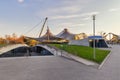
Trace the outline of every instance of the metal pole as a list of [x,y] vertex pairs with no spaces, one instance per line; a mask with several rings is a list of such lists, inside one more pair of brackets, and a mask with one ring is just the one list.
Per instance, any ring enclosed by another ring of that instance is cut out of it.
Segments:
[[48,18],[46,17],[41,30],[39,35],[39,39],[40,38],[43,31],[43,29]]
[[93,37],[94,35],[93,42],[93,58],[95,59],[96,58],[96,54],[95,45],[95,19],[96,15],[93,15]]

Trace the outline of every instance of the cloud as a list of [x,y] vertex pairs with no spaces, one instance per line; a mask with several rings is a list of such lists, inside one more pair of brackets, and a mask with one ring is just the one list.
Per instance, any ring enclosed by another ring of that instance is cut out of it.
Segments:
[[86,5],[90,2],[94,0],[74,0],[76,1],[72,0],[62,0],[63,4],[68,5],[83,5],[81,6]]
[[96,15],[100,14],[100,12],[94,11],[95,12],[90,12],[81,14],[81,16],[85,17],[83,16],[89,16]]
[[89,17],[82,18],[84,19],[82,20],[86,20],[84,21],[89,20],[91,19],[90,15]]
[[54,16],[50,18],[52,19],[66,19],[79,17],[81,15],[62,15],[60,16]]
[[[53,5],[48,7],[47,7],[43,9],[38,10],[40,11],[35,12],[35,15],[40,17],[43,16],[49,16],[56,15],[54,16],[59,15],[71,15],[79,13],[81,13],[83,8],[86,7],[89,2],[94,1],[92,0],[74,0],[76,1],[72,0],[59,0],[59,4],[57,6],[50,3],[50,5]],[[52,1],[54,0],[50,0]]]
[[64,23],[61,23],[60,26],[64,26],[67,27],[65,26],[69,27],[73,27],[84,26],[86,24],[80,23],[73,23],[68,22]]
[[56,12],[60,11],[65,12],[75,13],[80,11],[82,9],[78,7],[80,6],[66,6],[68,7],[64,7],[57,9],[56,8]]
[[97,15],[101,12],[87,12],[89,13],[85,13],[79,14],[78,13],[76,14],[64,15],[51,16],[50,18],[53,19],[65,19],[78,18],[83,18],[83,20],[86,20],[91,19],[89,18],[93,15]]
[[108,10],[110,12],[112,12],[119,11],[120,9],[120,8],[113,8]]
[[74,24],[71,26],[84,26],[85,24],[80,23],[78,24]]
[[[47,13],[49,15],[55,15],[58,14],[56,15],[60,14],[64,14],[65,15],[70,14],[74,14],[82,10],[81,9],[79,6],[63,6],[61,7],[57,7],[46,9],[45,12],[44,10],[42,14],[46,14]],[[38,12],[41,13],[41,12],[42,11]]]
[[23,3],[25,0],[18,0],[19,3]]
[[93,14],[97,15],[101,12],[95,11],[87,12],[83,10],[89,2],[94,1],[92,0],[78,0],[74,1],[70,0],[72,1],[68,0],[60,0],[59,4],[60,2],[60,4],[54,7],[54,4],[51,8],[51,6],[44,9],[42,9],[36,12],[35,13],[36,16],[41,18],[42,17],[46,17],[46,16],[50,18],[48,19],[55,20],[62,20],[66,19],[69,20],[67,19],[84,20],[82,19],[86,20],[89,20]]

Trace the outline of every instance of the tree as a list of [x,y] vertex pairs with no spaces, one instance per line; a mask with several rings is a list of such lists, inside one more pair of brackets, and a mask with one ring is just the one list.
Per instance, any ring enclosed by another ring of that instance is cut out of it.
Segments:
[[25,38],[22,34],[20,37],[16,39],[16,43],[21,43],[21,44],[25,43],[24,40]]
[[15,41],[17,38],[17,36],[14,32],[12,35],[12,39]]
[[9,35],[5,35],[5,39],[7,44],[9,44],[11,39],[11,36]]
[[0,38],[0,44],[5,44],[5,38],[4,40],[1,36]]

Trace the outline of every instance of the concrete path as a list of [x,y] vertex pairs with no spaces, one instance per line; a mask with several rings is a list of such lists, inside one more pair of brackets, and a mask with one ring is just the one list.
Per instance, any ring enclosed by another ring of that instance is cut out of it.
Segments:
[[112,52],[111,56],[108,58],[106,62],[100,70],[95,68],[84,65],[80,63],[76,62],[72,60],[67,59],[63,57],[55,56],[47,56],[31,57],[13,58],[1,58],[0,61],[0,80],[120,80],[120,45],[114,45],[111,52]]
[[111,55],[110,56],[105,63],[100,71],[104,74],[105,77],[109,77],[108,78],[107,80],[120,80],[120,45],[112,45],[111,48],[112,46]]
[[42,45],[38,44],[40,45],[36,45],[46,49],[52,53],[54,54],[52,55],[58,56],[62,56],[66,58],[72,59],[83,64],[95,67],[97,67],[95,68],[99,67],[99,64],[96,63],[85,59],[79,57],[71,54],[63,50],[57,49],[57,48],[46,45]]

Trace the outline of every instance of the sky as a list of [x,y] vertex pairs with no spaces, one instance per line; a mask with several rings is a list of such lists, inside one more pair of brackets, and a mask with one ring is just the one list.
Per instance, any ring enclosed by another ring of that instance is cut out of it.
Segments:
[[59,33],[65,28],[66,28],[71,32],[77,34],[84,32],[85,33],[89,34],[93,34],[93,28],[92,15],[96,14],[96,34],[98,35],[101,31],[104,32],[108,33],[111,32],[120,35],[120,0],[1,0],[0,3],[0,36],[9,35],[15,33],[18,35],[24,35],[34,37],[38,37],[42,27],[45,17],[48,17],[48,20],[42,34],[44,34],[46,31],[46,26],[49,26],[50,29],[53,34],[55,35]]

